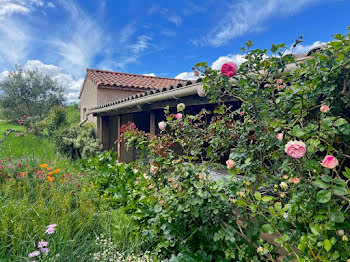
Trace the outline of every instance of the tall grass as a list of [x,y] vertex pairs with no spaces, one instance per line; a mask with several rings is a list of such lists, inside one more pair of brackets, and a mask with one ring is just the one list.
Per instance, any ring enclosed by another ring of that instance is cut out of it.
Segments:
[[0,138],[4,136],[5,132],[7,132],[8,129],[11,129],[17,131],[17,132],[24,131],[24,127],[17,124],[10,123],[5,121],[0,121]]

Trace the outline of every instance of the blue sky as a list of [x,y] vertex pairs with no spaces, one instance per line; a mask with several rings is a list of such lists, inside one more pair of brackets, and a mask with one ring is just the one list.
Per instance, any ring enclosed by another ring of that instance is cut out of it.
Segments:
[[232,60],[238,62],[243,61],[239,50],[243,43],[251,39],[257,48],[267,48],[273,43],[286,43],[290,47],[298,36],[303,35],[304,41],[296,51],[304,52],[314,46],[331,40],[331,35],[339,32],[344,34],[350,24],[350,1],[344,0],[181,0],[174,1],[116,0],[0,0],[0,79],[4,78],[16,63],[30,69],[37,68],[43,72],[50,75],[66,88],[68,102],[77,101],[78,94],[84,78],[86,68],[96,68],[140,74],[149,74],[166,77],[193,78],[191,68],[195,63],[205,61],[215,68],[219,68],[222,63]]

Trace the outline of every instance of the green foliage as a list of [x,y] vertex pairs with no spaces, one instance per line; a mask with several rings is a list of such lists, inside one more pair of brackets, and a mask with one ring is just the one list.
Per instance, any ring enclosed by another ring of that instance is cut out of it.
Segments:
[[53,107],[50,111],[47,117],[43,122],[42,124],[44,129],[46,129],[49,136],[51,136],[61,128],[67,125],[67,118],[66,111],[64,107]]
[[25,115],[32,117],[37,117],[41,119],[48,113],[53,106],[63,105],[64,100],[63,96],[64,92],[63,88],[56,83],[50,76],[44,75],[37,70],[31,70],[23,71],[21,67],[17,66],[15,71],[9,73],[8,77],[0,82],[0,89],[2,93],[0,101],[0,105],[2,108],[2,115],[7,119],[13,120],[14,119],[18,119]]
[[58,149],[60,152],[74,158],[88,157],[95,154],[102,149],[101,143],[96,137],[95,128],[90,125],[86,125],[82,126],[73,126],[66,129],[62,129],[57,132],[54,138]]

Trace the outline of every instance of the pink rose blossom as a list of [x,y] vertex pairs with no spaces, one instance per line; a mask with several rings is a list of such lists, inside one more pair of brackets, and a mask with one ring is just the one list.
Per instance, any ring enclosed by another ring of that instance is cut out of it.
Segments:
[[323,160],[321,165],[326,168],[331,169],[335,168],[338,164],[338,161],[336,157],[330,155],[326,155],[328,156],[325,156],[324,160]]
[[221,68],[221,73],[227,76],[227,77],[231,77],[235,75],[237,71],[237,65],[235,63],[231,62],[226,62],[228,63],[223,64]]
[[304,156],[306,152],[306,146],[304,142],[300,141],[289,141],[285,146],[285,151],[287,154],[288,155],[294,158],[300,158]]
[[322,105],[320,108],[320,110],[322,113],[326,113],[330,111],[330,110],[329,106],[325,105]]
[[40,255],[40,251],[35,251],[31,253],[30,252],[29,257],[32,257],[30,258],[38,256]]
[[232,169],[235,165],[234,161],[230,159],[226,161],[227,169]]
[[300,183],[300,179],[298,178],[291,178],[290,177],[289,182],[295,184],[299,184]]
[[201,84],[197,89],[197,94],[201,97],[205,97],[206,96],[206,92]]
[[24,115],[23,118],[26,119],[27,117],[27,115]]
[[204,178],[204,174],[202,173],[199,175],[199,179],[203,179]]
[[277,79],[277,84],[282,84],[283,82],[283,80],[281,79]]
[[176,119],[178,120],[182,119],[182,114],[181,113],[177,113],[175,116]]
[[276,133],[276,137],[281,143],[283,139],[283,133],[278,133],[277,135]]
[[241,116],[244,116],[245,114],[244,110],[243,112],[242,110],[240,113]]
[[195,76],[198,76],[199,75],[199,71],[198,70],[194,70],[194,72],[193,72]]
[[164,131],[166,127],[166,123],[163,121],[162,121],[158,123],[158,126],[160,130]]
[[278,91],[281,91],[282,90],[284,86],[282,85],[278,85],[277,87]]
[[150,171],[152,174],[156,174],[159,168],[159,167],[155,165],[151,165],[150,170]]

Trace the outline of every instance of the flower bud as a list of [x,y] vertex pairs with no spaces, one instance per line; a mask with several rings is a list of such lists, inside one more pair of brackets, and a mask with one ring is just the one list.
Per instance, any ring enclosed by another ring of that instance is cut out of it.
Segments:
[[258,254],[259,253],[262,253],[264,250],[265,249],[261,246],[260,245],[257,249]]
[[177,106],[177,111],[179,112],[184,110],[185,108],[185,104],[183,103],[179,103]]
[[320,108],[320,110],[322,113],[326,113],[330,111],[330,110],[329,106],[325,105],[322,105]]
[[166,123],[163,121],[162,121],[158,123],[158,126],[160,130],[164,131],[166,127]]
[[344,234],[344,230],[338,230],[337,233],[339,236],[343,236]]
[[230,159],[226,161],[227,169],[232,169],[235,165],[234,161]]

